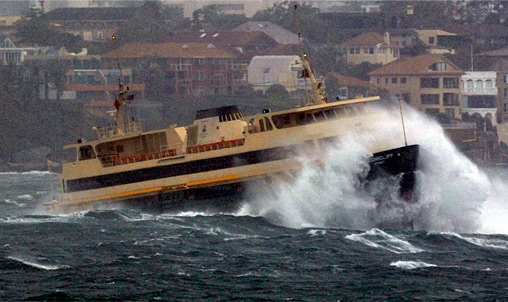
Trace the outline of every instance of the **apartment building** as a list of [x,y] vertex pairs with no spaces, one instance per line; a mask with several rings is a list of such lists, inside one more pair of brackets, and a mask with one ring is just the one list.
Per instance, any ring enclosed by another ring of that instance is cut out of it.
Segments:
[[471,115],[476,113],[481,115],[482,117],[487,118],[495,125],[497,124],[496,118],[497,110],[497,101],[498,91],[496,84],[497,72],[487,71],[489,72],[467,72],[461,76],[461,87],[462,103],[461,112],[470,114]]
[[247,65],[242,60],[238,61],[231,52],[208,43],[183,43],[170,42],[166,43],[128,43],[113,51],[102,56],[102,62],[113,69],[119,59],[124,67],[133,67],[133,72],[136,73],[136,67],[143,62],[150,62],[157,65],[166,75],[169,89],[168,93],[177,96],[233,95],[245,92],[248,86],[247,75]]
[[66,7],[54,9],[44,15],[51,23],[55,27],[65,32],[76,35],[81,35],[86,42],[102,42],[109,41],[112,35],[116,33],[118,29],[132,19],[137,9],[136,7],[84,7],[80,8],[76,7]]
[[400,57],[400,49],[404,47],[390,40],[390,34],[387,32],[383,35],[373,32],[366,32],[344,42],[342,46],[346,52],[346,63],[355,65],[363,62],[367,62],[373,64],[382,64],[384,65],[396,60]]
[[454,118],[461,119],[460,77],[465,73],[442,55],[425,54],[415,57],[404,57],[381,67],[369,73],[371,83],[385,89],[395,96],[403,99],[414,107],[430,115],[435,115],[442,113]]

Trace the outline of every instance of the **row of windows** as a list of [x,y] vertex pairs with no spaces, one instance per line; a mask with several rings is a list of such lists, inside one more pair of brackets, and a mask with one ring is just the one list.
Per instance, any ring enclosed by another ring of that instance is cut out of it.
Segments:
[[[377,49],[377,54],[384,54],[387,52],[387,48],[351,48],[349,49],[349,53],[350,55],[359,54],[375,54],[375,53]],[[400,50],[398,49],[388,48],[391,55],[392,53],[394,57],[398,57],[400,54]]]
[[[420,88],[440,88],[440,78],[421,78],[420,81]],[[443,78],[443,88],[459,88],[459,78],[457,77],[451,77],[453,78],[446,77],[448,78]]]
[[254,164],[271,161],[280,160],[294,156],[295,152],[296,146],[290,147],[281,147],[221,157],[206,159],[160,167],[147,168],[138,170],[130,171],[66,181],[65,192],[74,192],[108,187],[133,183],[145,181],[211,171]]
[[327,108],[305,112],[301,112],[272,116],[272,121],[276,128],[279,129],[294,127],[329,120],[355,116],[364,114],[368,108],[366,104],[359,103],[359,104],[344,105],[333,108]]
[[[405,84],[407,83],[407,78],[405,77],[398,78],[396,77],[386,77],[385,80],[385,84],[388,84],[390,82],[393,84],[398,84],[396,83]],[[377,78],[377,84],[380,84],[380,78]]]
[[488,89],[494,88],[494,83],[492,80],[488,80],[482,81],[484,80],[474,80],[476,81],[470,80],[465,80],[467,81],[463,81],[463,87],[465,91],[470,91]]
[[[421,94],[420,97],[422,106],[423,105],[439,105],[440,103],[440,95],[438,94]],[[459,106],[459,99],[458,94],[450,93],[444,93],[443,96],[443,105],[446,106]]]
[[[427,108],[429,109],[425,109],[425,113],[428,115],[432,116],[436,116],[440,113],[440,109],[436,108]],[[444,114],[452,118],[456,117],[455,116],[455,109],[453,108],[446,108]]]

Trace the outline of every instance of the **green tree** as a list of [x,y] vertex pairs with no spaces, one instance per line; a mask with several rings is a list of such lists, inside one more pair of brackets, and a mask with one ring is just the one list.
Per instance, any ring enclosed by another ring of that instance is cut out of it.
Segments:
[[[136,12],[133,18],[127,24],[127,25],[120,28],[116,35],[118,43],[122,44],[133,41],[154,43],[164,41],[171,34],[171,30],[180,26],[185,22],[183,11],[180,7],[167,5],[162,4],[159,0],[155,0],[153,1],[145,1],[141,7]],[[113,48],[115,47],[114,43],[110,42],[110,47]]]
[[217,5],[211,4],[203,7],[194,11],[192,19],[194,29],[196,30],[212,28],[218,30],[227,31],[247,21],[247,18],[243,15],[227,15],[223,13]]
[[23,18],[15,23],[16,35],[20,40],[21,43],[44,46],[52,46],[58,49],[59,48],[63,47],[72,52],[80,52],[84,44],[83,39],[79,36],[77,36],[63,32],[58,31],[52,26],[51,26],[49,21],[45,15],[38,16],[35,11],[29,11]]

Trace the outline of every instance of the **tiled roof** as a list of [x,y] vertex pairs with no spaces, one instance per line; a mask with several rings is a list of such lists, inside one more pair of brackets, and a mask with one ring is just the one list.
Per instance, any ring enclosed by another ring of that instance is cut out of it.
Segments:
[[168,42],[179,42],[188,43],[192,42],[199,43],[208,43],[225,44],[231,46],[242,46],[254,43],[263,42],[271,42],[275,45],[275,41],[263,32],[248,32],[244,31],[226,32],[207,32],[185,31],[178,32],[174,32],[172,36],[168,38]]
[[343,47],[360,46],[375,46],[379,44],[384,45],[382,46],[387,46],[387,45],[384,41],[383,36],[377,33],[373,32],[366,32],[346,41],[342,44]]
[[273,55],[277,56],[288,55],[300,55],[300,49],[298,45],[292,44],[277,44],[277,45],[263,53],[263,55]]
[[437,29],[432,29],[434,30],[428,29],[424,29],[422,30],[414,30],[420,35],[431,35],[435,34],[439,36],[456,36],[456,34],[441,30]]
[[328,73],[326,77],[328,82],[329,81],[331,77],[332,78],[337,81],[338,84],[343,86],[350,87],[363,87],[367,88],[380,89],[380,88],[370,83],[357,78],[340,74],[335,72],[330,72],[332,73]]
[[[448,60],[442,55],[425,54],[420,56],[412,57],[402,57],[397,60],[383,66],[367,74],[370,75],[409,75],[422,74],[430,72],[434,74],[446,74],[453,73],[462,74],[463,72],[456,66]],[[435,71],[429,71],[429,66],[437,62],[444,62],[450,65],[457,70]]]
[[176,43],[172,42],[164,43],[148,43],[132,42],[124,45],[119,48],[105,54],[102,58],[112,59],[116,58],[123,59],[132,59],[141,58],[149,56],[155,56],[163,58],[234,58],[233,54],[227,51],[208,43]]
[[104,20],[116,21],[121,20],[128,20],[132,19],[138,8],[134,7],[89,7],[83,8],[67,7],[65,8],[58,8],[50,11],[44,15],[51,21],[73,21]]
[[273,39],[278,43],[283,44],[294,44],[298,45],[298,35],[294,33],[268,21],[249,21],[232,29],[231,31],[242,31],[263,32],[269,36]]

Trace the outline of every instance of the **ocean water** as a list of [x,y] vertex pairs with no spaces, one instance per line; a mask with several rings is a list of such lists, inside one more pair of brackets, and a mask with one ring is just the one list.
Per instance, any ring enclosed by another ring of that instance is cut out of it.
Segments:
[[[408,143],[418,143],[423,147],[418,178],[419,202],[409,205],[398,199],[396,181],[384,181],[362,189],[356,175],[366,173],[368,153],[366,147],[372,140],[367,136],[346,138],[330,148],[325,166],[318,169],[308,165],[293,183],[277,184],[249,195],[239,210],[229,213],[180,212],[156,214],[127,209],[82,212],[66,215],[50,215],[41,210],[41,205],[53,198],[50,184],[54,176],[46,172],[0,173],[0,301],[346,301],[508,301],[508,173],[501,169],[480,169],[459,153],[445,137],[439,126],[409,110],[406,114]],[[379,132],[398,140],[402,134],[396,117],[392,122],[379,127]],[[385,196],[382,207],[375,203],[379,195]]]

